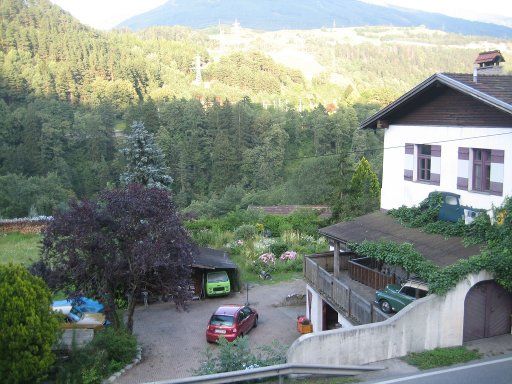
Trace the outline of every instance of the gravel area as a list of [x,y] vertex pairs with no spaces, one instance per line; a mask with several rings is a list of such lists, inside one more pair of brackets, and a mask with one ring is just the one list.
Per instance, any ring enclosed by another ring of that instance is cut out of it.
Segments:
[[[246,292],[241,292],[225,297],[194,301],[189,304],[188,310],[179,312],[172,303],[159,303],[136,308],[135,315],[134,329],[143,350],[141,363],[120,377],[117,382],[123,384],[140,383],[192,376],[194,370],[198,368],[206,348],[217,348],[206,342],[205,335],[206,325],[213,311],[222,304],[244,304],[246,300]],[[269,345],[274,339],[288,346],[301,335],[296,331],[296,317],[305,313],[305,305],[297,306],[282,306],[281,304],[288,294],[297,293],[305,293],[305,282],[301,279],[269,285],[251,285],[249,291],[249,304],[259,312],[259,325],[248,334],[251,346]]]

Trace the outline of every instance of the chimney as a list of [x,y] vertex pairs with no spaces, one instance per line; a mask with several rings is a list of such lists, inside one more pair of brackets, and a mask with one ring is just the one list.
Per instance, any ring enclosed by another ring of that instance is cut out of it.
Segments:
[[473,77],[473,81],[477,83],[477,75],[500,75],[502,71],[502,67],[500,67],[500,62],[505,62],[504,58],[499,50],[495,50],[491,51],[480,52],[474,63],[475,69]]

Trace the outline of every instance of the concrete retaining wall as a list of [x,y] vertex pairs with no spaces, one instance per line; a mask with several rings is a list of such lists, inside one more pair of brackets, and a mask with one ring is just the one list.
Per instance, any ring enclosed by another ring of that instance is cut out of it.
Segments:
[[287,363],[300,363],[334,365],[358,365],[403,356],[409,353],[432,349],[438,347],[446,347],[462,345],[463,338],[464,302],[466,295],[472,286],[481,281],[492,280],[492,274],[483,271],[478,274],[472,274],[462,281],[445,296],[430,295],[411,304],[389,319],[383,322],[363,325],[347,329],[334,330],[304,335],[295,341],[287,352]]

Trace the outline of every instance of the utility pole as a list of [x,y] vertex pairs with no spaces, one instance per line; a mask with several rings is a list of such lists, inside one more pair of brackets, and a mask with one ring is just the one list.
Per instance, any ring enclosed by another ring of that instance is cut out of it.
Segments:
[[198,54],[197,54],[192,68],[195,70],[195,77],[194,84],[196,85],[200,85],[202,82],[202,75],[201,70],[202,72],[201,56]]

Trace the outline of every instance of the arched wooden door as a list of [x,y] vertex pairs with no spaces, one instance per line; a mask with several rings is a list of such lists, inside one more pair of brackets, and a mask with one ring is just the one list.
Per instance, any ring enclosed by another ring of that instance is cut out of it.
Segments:
[[466,296],[464,310],[464,318],[463,341],[467,341],[495,336],[511,332],[512,295],[494,281],[485,281],[479,283],[472,287]]

